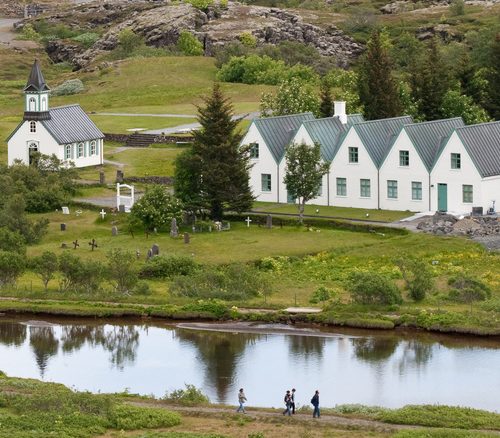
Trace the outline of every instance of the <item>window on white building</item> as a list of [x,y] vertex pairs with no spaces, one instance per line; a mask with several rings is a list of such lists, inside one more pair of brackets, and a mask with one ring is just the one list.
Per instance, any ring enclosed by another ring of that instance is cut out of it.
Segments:
[[360,196],[368,198],[371,197],[371,189],[370,180],[368,179],[360,179]]
[[357,147],[349,147],[348,149],[349,159],[349,163],[357,163],[359,162],[358,149]]
[[96,155],[97,153],[96,142],[94,141],[93,140],[90,144],[90,153],[91,157],[92,155]]
[[400,150],[402,151],[399,151],[399,158],[400,164],[398,165],[405,167],[409,166],[409,151],[404,150]]
[[420,182],[413,182],[411,183],[412,195],[412,200],[422,200],[422,183]]
[[337,196],[347,196],[347,189],[346,178],[336,178],[336,190]]
[[270,192],[272,188],[271,183],[271,174],[261,174],[261,179],[262,191],[265,192]]
[[257,143],[251,143],[250,146],[250,158],[253,159],[258,159],[259,157],[259,144]]
[[397,199],[398,195],[398,184],[396,180],[387,180],[387,197],[391,199]]
[[84,145],[83,143],[79,143],[78,146],[78,158],[80,158],[84,156]]
[[36,122],[32,121],[30,123],[30,133],[36,133]]
[[464,185],[462,186],[463,196],[463,202],[466,203],[472,203],[473,201],[473,186],[471,185]]
[[461,154],[459,153],[451,153],[451,169],[461,169]]
[[29,106],[28,104],[29,111],[33,112],[36,111],[36,101],[34,97],[31,97],[29,100]]
[[71,145],[65,145],[64,154],[65,161],[71,159]]
[[322,196],[323,192],[323,182],[322,179],[317,192],[316,195],[318,197]]

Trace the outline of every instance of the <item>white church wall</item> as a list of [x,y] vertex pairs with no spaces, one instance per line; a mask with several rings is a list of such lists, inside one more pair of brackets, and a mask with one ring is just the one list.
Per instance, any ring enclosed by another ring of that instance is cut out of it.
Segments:
[[25,121],[11,138],[8,142],[8,164],[12,165],[15,160],[21,160],[24,164],[29,164],[29,144],[33,142],[38,144],[38,152],[48,155],[56,154],[59,158],[63,158],[60,154],[59,146],[52,136],[40,122],[36,122],[36,132],[30,132],[30,121]]

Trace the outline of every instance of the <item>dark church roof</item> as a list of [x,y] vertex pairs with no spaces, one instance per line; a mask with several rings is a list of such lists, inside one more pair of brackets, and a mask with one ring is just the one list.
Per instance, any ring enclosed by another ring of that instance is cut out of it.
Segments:
[[88,140],[104,138],[104,135],[78,104],[63,106],[50,109],[50,119],[41,121],[43,125],[59,144],[66,144]]
[[39,61],[36,59],[32,67],[30,75],[26,86],[23,91],[36,91],[34,92],[48,91],[49,89],[42,74],[40,66]]

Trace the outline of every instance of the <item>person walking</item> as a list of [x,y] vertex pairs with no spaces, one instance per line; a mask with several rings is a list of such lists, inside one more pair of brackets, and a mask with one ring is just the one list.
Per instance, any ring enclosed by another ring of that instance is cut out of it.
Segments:
[[295,394],[296,390],[294,387],[291,391],[291,408],[292,414],[295,414],[295,407],[296,409],[295,400]]
[[284,412],[283,410],[283,415],[286,415],[291,416],[291,404],[292,402],[290,390],[287,390],[285,395],[284,399],[285,407],[286,405]]
[[311,404],[314,406],[313,414],[313,418],[320,417],[319,400],[319,390],[316,390],[314,395],[311,400]]
[[243,412],[244,414],[246,413],[245,411],[244,404],[247,400],[246,396],[245,396],[243,388],[240,388],[238,395],[238,398],[239,406],[236,412]]

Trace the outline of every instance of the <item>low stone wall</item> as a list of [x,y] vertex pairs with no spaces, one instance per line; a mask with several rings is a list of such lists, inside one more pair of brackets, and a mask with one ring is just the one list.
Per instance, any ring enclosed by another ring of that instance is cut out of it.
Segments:
[[105,141],[124,142],[126,142],[129,136],[130,135],[124,134],[118,134],[108,133],[104,133],[105,139]]
[[126,177],[122,180],[126,183],[137,183],[154,184],[173,185],[173,181],[174,181],[172,177],[164,176],[148,176],[146,177]]
[[[158,144],[165,143],[177,144],[178,143],[189,143],[193,141],[193,137],[189,136],[190,137],[181,137],[170,135],[158,135],[154,138],[153,142]],[[105,137],[105,141],[121,142],[126,143],[130,135],[126,134],[104,133]]]

